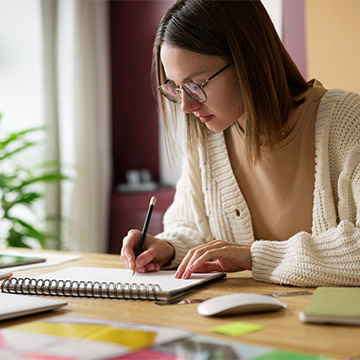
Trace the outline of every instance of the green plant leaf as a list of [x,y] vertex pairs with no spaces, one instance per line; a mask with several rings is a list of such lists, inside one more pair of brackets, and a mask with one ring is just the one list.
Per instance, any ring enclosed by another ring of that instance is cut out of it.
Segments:
[[[38,127],[33,127],[11,133],[6,136],[5,139],[16,139],[21,138],[30,133],[47,130],[46,129],[46,126],[36,126]],[[6,140],[2,140],[2,142],[6,142]]]
[[56,173],[51,173],[43,174],[39,176],[24,180],[22,183],[17,186],[13,188],[13,191],[18,191],[23,188],[30,185],[40,182],[51,182],[58,181],[67,180],[70,178],[67,176],[62,174],[62,173],[54,172]]
[[[29,207],[35,202],[40,199],[44,197],[44,195],[38,192],[33,191],[25,192],[20,191],[15,194],[13,193],[15,192],[10,192],[3,195],[2,200],[2,207],[5,213],[5,216],[7,216],[11,208],[12,208],[17,205],[21,205]],[[8,199],[10,196],[11,200]],[[15,198],[13,197],[16,196]]]
[[9,231],[9,235],[7,240],[8,244],[8,246],[15,247],[30,248],[29,245],[27,245],[25,240],[26,238],[24,234],[19,232],[12,228]]
[[21,146],[18,147],[12,150],[7,152],[5,151],[1,153],[0,154],[0,160],[2,160],[10,158],[16,154],[26,149],[34,146],[38,144],[37,142],[24,142],[26,143],[22,143]]
[[45,233],[35,229],[35,227],[19,218],[12,218],[13,222],[15,223],[14,228],[16,225],[16,223],[21,226],[22,230],[21,233],[26,237],[36,239],[40,243],[41,247],[45,247],[46,237],[47,237]]
[[21,193],[16,200],[16,204],[19,204],[30,205],[35,201],[41,198],[43,198],[43,195],[37,192],[29,192],[27,193]]
[[0,138],[0,149],[4,148],[10,144],[16,143],[18,141],[25,141],[24,139],[28,134],[36,132],[43,131],[47,128],[43,126],[40,127],[34,127],[26,129],[21,131],[15,132],[8,134],[3,138]]
[[0,172],[0,189],[7,190],[12,187],[13,187],[13,184],[17,177],[14,175],[9,175],[1,174]]
[[[7,221],[11,225],[8,236],[8,245],[18,247],[32,247],[28,244],[29,239],[34,240],[42,247],[46,247],[47,240],[51,239],[55,239],[59,250],[61,245],[61,237],[63,222],[59,214],[59,226],[49,226],[46,220],[47,231],[40,230],[38,226],[33,225],[19,217],[14,217],[14,211],[26,207],[35,214],[36,209],[35,205],[38,200],[44,196],[44,190],[37,191],[35,185],[41,183],[60,182],[71,179],[62,172],[62,165],[57,161],[48,161],[36,166],[23,166],[21,155],[28,149],[40,144],[42,141],[32,140],[31,135],[46,130],[45,126],[30,128],[4,135],[0,131],[0,214],[2,211],[2,220]],[[0,123],[2,120],[2,114],[0,114]],[[16,205],[16,209],[12,210]]]

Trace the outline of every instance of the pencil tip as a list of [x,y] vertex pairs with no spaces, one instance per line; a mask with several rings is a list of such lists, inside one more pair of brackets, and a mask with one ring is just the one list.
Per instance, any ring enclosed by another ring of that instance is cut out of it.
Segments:
[[150,205],[153,205],[154,206],[156,202],[156,197],[154,196],[153,195],[150,201]]

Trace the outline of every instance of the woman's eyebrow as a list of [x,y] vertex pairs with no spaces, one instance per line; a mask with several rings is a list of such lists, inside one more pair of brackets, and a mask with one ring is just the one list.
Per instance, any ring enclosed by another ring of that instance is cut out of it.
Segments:
[[[204,71],[200,71],[192,73],[182,80],[180,83],[185,83],[190,81],[194,78],[195,78],[199,76],[204,76],[206,72]],[[166,77],[167,81],[171,81],[175,83],[176,85],[176,82],[168,77]]]
[[184,79],[183,78],[183,83],[193,79],[194,78],[201,76],[203,76],[205,73],[205,71],[197,71],[199,72],[195,72],[189,75]]

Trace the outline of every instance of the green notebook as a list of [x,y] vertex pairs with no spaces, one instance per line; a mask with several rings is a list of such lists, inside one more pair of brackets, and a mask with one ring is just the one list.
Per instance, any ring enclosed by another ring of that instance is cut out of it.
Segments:
[[337,324],[360,325],[360,288],[356,287],[318,287],[307,306],[299,314],[300,321],[311,323],[332,323]]

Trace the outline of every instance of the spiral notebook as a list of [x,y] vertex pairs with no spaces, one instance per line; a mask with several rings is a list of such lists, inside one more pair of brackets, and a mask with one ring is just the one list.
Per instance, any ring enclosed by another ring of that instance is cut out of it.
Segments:
[[3,281],[0,288],[4,292],[23,294],[86,297],[128,299],[155,300],[169,300],[219,280],[225,277],[226,273],[202,273],[192,274],[191,279],[175,279],[174,275],[176,271],[162,271],[150,273],[137,273],[133,276],[131,270],[114,268],[76,267],[69,267],[64,269],[39,276],[31,278],[18,278],[14,277]]

